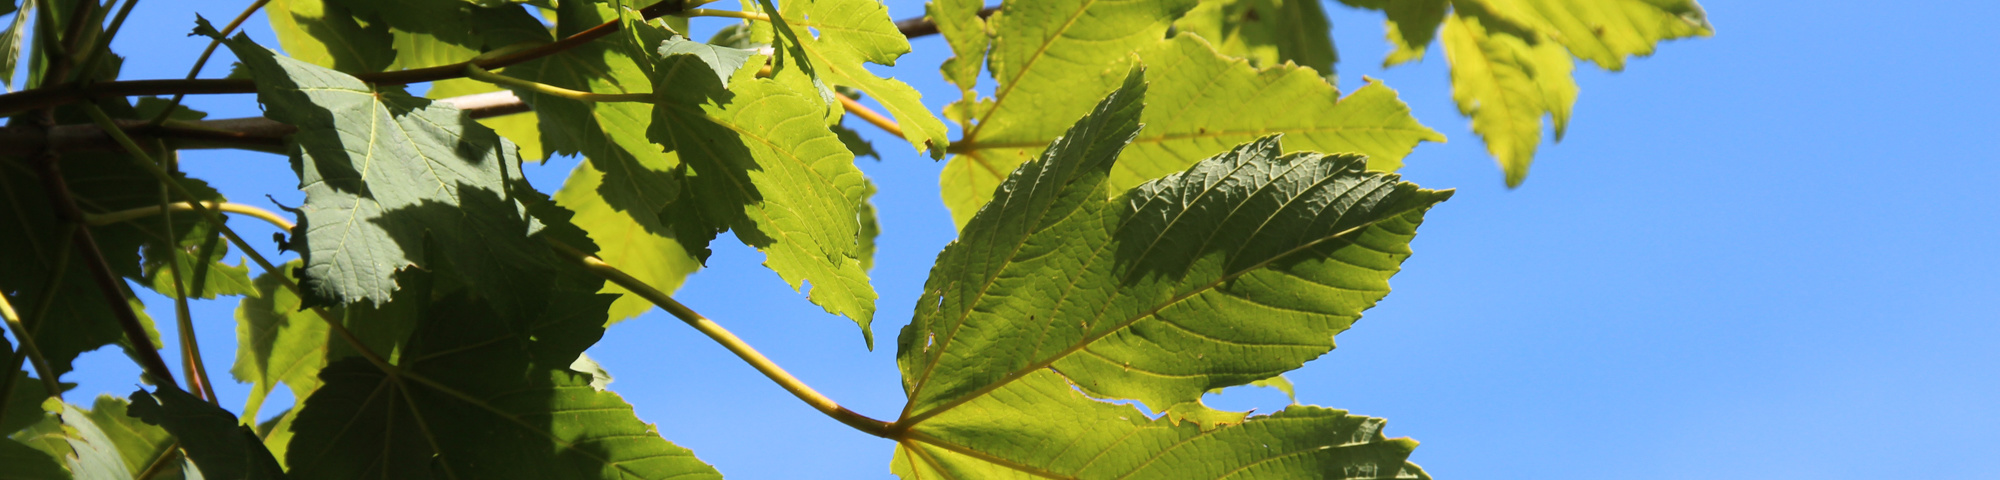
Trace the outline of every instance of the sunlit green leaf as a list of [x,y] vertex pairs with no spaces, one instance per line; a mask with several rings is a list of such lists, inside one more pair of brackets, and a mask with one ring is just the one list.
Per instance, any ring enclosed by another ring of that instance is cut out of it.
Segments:
[[706,64],[689,54],[664,58],[657,70],[656,88],[661,100],[655,107],[648,135],[694,169],[686,187],[700,216],[712,225],[731,229],[741,241],[766,253],[766,265],[796,289],[810,281],[809,299],[829,311],[855,320],[872,347],[871,322],[876,295],[858,258],[859,211],[867,181],[853,164],[853,156],[824,122],[827,105],[802,79],[794,85],[754,77],[762,60],[753,60],[735,75],[726,91]]
[[1450,63],[1454,97],[1462,113],[1472,118],[1474,131],[1485,139],[1489,152],[1495,156],[1505,172],[1508,186],[1518,186],[1525,178],[1534,154],[1542,138],[1542,117],[1552,115],[1559,140],[1579,91],[1572,77],[1573,61],[1561,46],[1530,32],[1513,29],[1487,15],[1462,7],[1444,23],[1443,40]]
[[291,58],[348,73],[376,72],[386,69],[395,61],[396,54],[387,22],[376,22],[364,27],[339,0],[271,0],[263,9],[280,44]]
[[1627,56],[1649,56],[1661,40],[1713,35],[1713,30],[1702,8],[1693,0],[1465,0],[1483,5],[1494,15],[1535,29],[1567,47],[1569,53],[1610,70],[1622,70]]
[[[881,104],[888,115],[897,121],[905,138],[920,152],[930,150],[934,158],[941,158],[948,141],[943,123],[922,104],[919,92],[901,81],[879,77],[867,70],[864,63],[893,66],[897,58],[910,51],[909,43],[895,26],[884,5],[876,0],[792,0],[779,5],[780,16],[772,22],[786,46],[802,52],[815,78],[831,85],[856,88]],[[800,25],[789,25],[789,21],[801,21]]]
[[899,338],[899,360],[910,400],[903,419],[915,422],[953,410],[1035,372],[1052,368],[1091,396],[1137,400],[1157,411],[1197,401],[1209,389],[1252,382],[1293,369],[1333,348],[1333,338],[1388,292],[1387,279],[1398,270],[1424,212],[1451,193],[1421,189],[1390,174],[1367,171],[1364,158],[1353,154],[1283,153],[1275,136],[1253,141],[1107,200],[1103,190],[1119,150],[1138,130],[1137,76],[1047,150],[1040,161],[1023,164],[939,257],[913,322]]
[[1422,58],[1428,46],[1435,38],[1450,4],[1450,0],[1340,0],[1344,3],[1352,6],[1380,10],[1386,14],[1386,33],[1392,49],[1384,62],[1384,66],[1393,66]]
[[1221,54],[1250,59],[1253,66],[1264,67],[1278,65],[1287,61],[1312,68],[1322,75],[1332,77],[1338,57],[1330,36],[1330,26],[1319,0],[1206,0],[1175,23],[1177,29],[1198,34],[1210,40]]
[[[1393,171],[1401,167],[1401,160],[1421,141],[1444,141],[1443,136],[1417,122],[1393,90],[1373,82],[1342,99],[1338,91],[1310,69],[1281,65],[1259,70],[1215,51],[1206,41],[1189,34],[1149,44],[1135,55],[1152,71],[1149,97],[1158,107],[1147,109],[1142,121],[1146,126],[1112,170],[1108,188],[1118,192],[1155,177],[1180,170],[1240,143],[1275,134],[1286,134],[1286,151],[1355,152],[1368,156],[1370,170]],[[990,137],[989,130],[973,130],[974,141],[962,141],[942,175],[945,201],[961,224],[986,201],[1011,169],[1040,152],[1060,131],[1033,132],[1033,136]],[[1027,111],[1002,112],[1006,99],[1002,96],[987,121],[1006,125],[1051,124],[1052,114]],[[1044,90],[1012,94],[1025,97],[1072,96],[1073,92]],[[1076,83],[1089,83],[1091,79],[1071,78]],[[1046,75],[1077,75],[1056,71]]]
[[976,101],[974,90],[985,61],[992,39],[987,29],[986,21],[977,15],[985,3],[981,0],[934,0],[926,4],[928,15],[946,39],[954,55],[942,64],[941,69],[946,80],[958,86],[963,97],[962,101]]
[[[1269,416],[1253,417],[1242,423],[1207,430],[1193,423],[1149,418],[1133,406],[1102,403],[1077,392],[1058,374],[1044,369],[921,425],[921,439],[899,443],[892,469],[905,479],[934,478],[1216,479],[1223,478],[1429,479],[1422,469],[1405,461],[1418,442],[1403,438],[1385,438],[1382,419],[1350,415],[1345,411],[1309,406],[1293,406]],[[986,458],[970,456],[962,451],[971,450]]]
[[[555,195],[555,202],[576,213],[572,221],[587,232],[600,247],[597,256],[660,291],[671,293],[679,287],[687,276],[698,270],[701,266],[656,214],[675,200],[672,196],[664,198],[644,196],[637,199],[642,208],[637,211],[622,211],[603,192],[615,191],[621,187],[608,187],[603,184],[607,179],[629,183],[626,191],[643,192],[658,188],[644,183],[646,176],[623,170],[621,175],[609,176],[597,166],[599,160],[584,160],[574,169],[561,189]],[[622,295],[610,308],[608,321],[614,322],[634,317],[654,307],[651,302],[616,285],[607,283],[603,292]]]

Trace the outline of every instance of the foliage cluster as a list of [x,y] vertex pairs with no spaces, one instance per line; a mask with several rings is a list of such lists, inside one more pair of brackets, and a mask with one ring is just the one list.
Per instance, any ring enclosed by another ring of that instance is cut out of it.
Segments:
[[[584,352],[617,322],[659,307],[721,344],[811,406],[858,431],[897,443],[890,470],[905,478],[1429,478],[1408,458],[1416,442],[1384,435],[1383,420],[1305,404],[1260,417],[1203,406],[1202,394],[1233,385],[1288,385],[1281,375],[1333,349],[1333,339],[1386,294],[1426,211],[1452,195],[1406,183],[1393,173],[1418,143],[1444,141],[1378,81],[1343,96],[1332,81],[1336,56],[1318,0],[1019,1],[988,9],[977,0],[933,0],[925,18],[894,22],[876,0],[745,0],[738,11],[706,8],[700,0],[634,5],[621,0],[259,0],[221,29],[199,19],[195,31],[237,61],[228,78],[171,80],[119,80],[121,59],[108,47],[138,0],[20,0],[0,4],[13,21],[0,38],[0,73],[25,70],[23,90],[0,96],[8,122],[0,152],[0,304],[12,341],[1,342],[0,478],[716,478],[720,473],[642,422]],[[908,403],[891,421],[854,413],[805,385],[723,328],[667,295],[703,262],[723,231],[766,255],[765,265],[814,304],[854,322],[873,349],[874,187],[853,162],[879,153],[850,128],[882,128],[930,158],[948,161],[940,184],[961,236],[939,254],[914,317],[893,341]],[[1575,97],[1574,58],[1615,70],[1663,40],[1710,33],[1692,0],[1341,0],[1387,14],[1392,64],[1417,60],[1437,38],[1450,64],[1454,97],[1514,185],[1522,180],[1549,115],[1560,139]],[[178,150],[245,148],[289,157],[306,201],[282,214],[228,201],[202,180],[180,174]],[[253,386],[248,405],[219,406],[192,332],[186,300],[240,296],[234,379]],[[62,398],[77,355],[115,344],[142,366],[151,389],[81,407]],[[934,116],[911,85],[870,72],[910,51],[909,37],[939,33],[956,57],[941,66],[958,99]],[[255,93],[265,117],[213,120],[179,105],[185,94]],[[521,164],[555,156],[583,158],[561,189],[544,194],[521,180]],[[160,358],[161,335],[133,288],[172,297],[180,359]],[[274,222],[294,260],[278,264],[230,228],[229,219]],[[274,44],[231,33],[261,8],[278,34]],[[740,19],[705,42],[687,37],[690,17]],[[297,402],[265,406],[281,384]]]

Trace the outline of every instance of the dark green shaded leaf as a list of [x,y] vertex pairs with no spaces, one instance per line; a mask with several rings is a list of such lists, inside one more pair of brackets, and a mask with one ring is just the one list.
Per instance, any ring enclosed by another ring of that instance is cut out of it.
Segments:
[[66,480],[72,477],[55,458],[46,453],[10,439],[0,438],[0,465],[5,465],[6,469],[0,469],[0,480]]
[[[516,147],[455,109],[405,94],[400,88],[367,84],[345,74],[275,55],[241,36],[226,42],[254,75],[269,117],[299,127],[292,159],[307,197],[292,242],[305,261],[302,286],[315,296],[341,304],[368,301],[384,304],[396,289],[395,271],[412,266],[429,267],[436,257],[451,258],[478,293],[501,305],[505,315],[531,317],[542,311],[548,277],[536,272],[548,268],[547,248],[527,237],[537,227],[514,196],[512,181],[521,177]],[[423,245],[427,236],[451,247],[429,253]]]
[[130,415],[159,426],[172,433],[187,456],[200,470],[204,478],[260,480],[285,478],[285,473],[252,430],[239,423],[235,415],[171,386],[165,386],[152,393],[141,390],[133,393]]

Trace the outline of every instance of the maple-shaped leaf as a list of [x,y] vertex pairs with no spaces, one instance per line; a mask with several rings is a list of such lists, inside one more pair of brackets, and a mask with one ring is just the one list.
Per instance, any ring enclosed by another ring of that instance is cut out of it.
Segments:
[[[586,102],[550,96],[527,88],[514,88],[515,93],[534,108],[546,147],[551,153],[586,157],[555,195],[556,202],[577,214],[573,221],[603,247],[597,255],[660,290],[670,292],[699,267],[713,230],[693,234],[677,231],[660,215],[680,197],[682,158],[657,146],[646,134],[654,106],[635,102]],[[659,58],[653,49],[622,48],[607,40],[582,44],[558,54],[506,68],[501,74],[561,88],[607,94],[651,93],[651,72]],[[591,2],[565,2],[558,6],[557,34],[568,35],[620,18],[613,7]],[[604,292],[623,295],[610,311],[608,321],[627,319],[652,308],[651,304],[615,285],[607,284]],[[620,32],[657,43],[669,41],[669,31],[644,23],[634,23],[632,32]]]
[[794,0],[784,2],[772,16],[772,25],[783,48],[801,57],[814,79],[829,85],[855,88],[880,103],[903,130],[903,135],[919,152],[930,151],[934,158],[941,158],[948,142],[944,125],[921,102],[921,96],[912,86],[892,78],[882,78],[867,70],[865,63],[893,66],[897,58],[910,51],[909,43],[890,18],[884,5],[876,0]]
[[1330,36],[1331,28],[1319,0],[1205,0],[1174,23],[1178,30],[1192,32],[1211,40],[1222,54],[1251,60],[1253,66],[1266,67],[1291,62],[1310,68],[1329,78],[1334,74],[1338,56]]
[[[1286,149],[1367,154],[1372,170],[1394,171],[1419,141],[1444,141],[1443,136],[1417,122],[1392,90],[1373,82],[1344,98],[1314,70],[1293,65],[1275,65],[1260,69],[1217,51],[1211,43],[1191,33],[1161,40],[1154,32],[1178,12],[1098,3],[1071,5],[1076,11],[1043,10],[1062,2],[1047,2],[1015,12],[1011,4],[992,22],[997,33],[993,65],[1000,82],[991,105],[978,107],[971,119],[975,124],[951,149],[955,153],[942,174],[942,193],[955,221],[963,224],[1014,167],[1033,158],[1061,132],[1059,120],[1076,119],[1096,98],[1116,85],[1096,86],[1108,75],[1097,66],[1070,65],[1076,57],[1115,65],[1128,56],[1151,69],[1151,97],[1158,108],[1148,109],[1142,122],[1149,126],[1119,160],[1109,185],[1116,192],[1186,166],[1243,142],[1270,135],[1287,134]],[[1047,46],[1071,49],[1058,59],[1040,51],[1018,52],[1016,42],[1054,36]],[[1098,38],[1128,31],[1146,38],[1129,41],[1080,42],[1069,37]],[[1015,74],[1010,61],[1029,65]]]
[[1489,16],[1462,7],[1444,23],[1443,40],[1450,63],[1454,97],[1462,113],[1472,118],[1474,131],[1485,139],[1489,151],[1500,163],[1510,187],[1517,186],[1523,181],[1542,137],[1543,116],[1553,116],[1557,140],[1561,138],[1579,89],[1572,76],[1573,62],[1562,47],[1533,32],[1513,29]]
[[762,58],[754,58],[734,74],[725,90],[710,65],[694,55],[668,55],[655,67],[657,101],[647,134],[692,169],[684,187],[690,206],[674,208],[675,223],[731,229],[741,241],[767,254],[765,264],[796,289],[810,281],[809,299],[829,311],[855,320],[872,349],[873,339],[870,328],[876,295],[861,264],[859,211],[867,184],[850,151],[826,123],[827,104],[797,70],[780,71],[776,78],[756,78]]
[[[340,72],[278,56],[240,35],[226,42],[257,81],[259,96],[270,118],[298,127],[292,138],[293,164],[306,196],[291,245],[305,260],[302,285],[315,296],[336,303],[387,302],[396,288],[395,272],[408,267],[430,265],[432,256],[451,257],[480,294],[504,306],[504,315],[531,317],[541,311],[548,278],[536,273],[549,263],[548,248],[528,236],[540,227],[514,197],[521,175],[517,148],[454,108],[408,95],[398,87],[368,84]],[[427,236],[450,247],[427,252]]]
[[[1121,87],[1049,147],[1039,160],[1021,165],[938,258],[912,323],[899,336],[899,360],[909,401],[892,430],[905,431],[904,456],[950,472],[979,472],[948,465],[967,461],[987,468],[1072,478],[1106,478],[1152,471],[1146,458],[1176,458],[1156,475],[1227,476],[1228,469],[1276,477],[1362,465],[1386,479],[1401,474],[1412,442],[1383,440],[1378,429],[1351,427],[1372,420],[1309,407],[1249,420],[1209,411],[1198,400],[1208,390],[1271,378],[1331,350],[1333,338],[1388,292],[1387,279],[1397,271],[1425,211],[1452,193],[1421,189],[1390,174],[1370,171],[1358,154],[1283,153],[1275,136],[1256,140],[1106,199],[1104,188],[1126,143],[1142,135],[1140,97],[1147,92],[1136,69]],[[1080,396],[1135,400],[1170,417],[1146,422],[1135,409],[1087,401]],[[1310,463],[1253,467],[1297,451],[1312,451]],[[1240,434],[1241,441],[1299,446],[1282,452],[1219,439]],[[1116,441],[1120,431],[1162,436],[1128,445]],[[1222,445],[1178,450],[1190,440],[1210,437]],[[968,458],[939,458],[936,448]],[[1354,443],[1362,448],[1321,448]]]

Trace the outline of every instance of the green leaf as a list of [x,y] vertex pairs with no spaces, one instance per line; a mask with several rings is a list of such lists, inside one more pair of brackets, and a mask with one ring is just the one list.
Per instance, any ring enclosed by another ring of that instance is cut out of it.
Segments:
[[[169,454],[175,439],[164,430],[127,415],[127,406],[124,400],[101,395],[89,411],[53,399],[43,402],[42,407],[54,414],[31,427],[13,435],[13,439],[56,458],[61,458],[71,473],[81,479],[133,479],[133,472],[145,471]],[[178,479],[183,477],[179,464],[169,463],[151,479]]]
[[1177,29],[1198,34],[1214,43],[1218,51],[1229,56],[1249,59],[1254,67],[1273,66],[1288,62],[1311,68],[1331,79],[1338,56],[1330,36],[1330,26],[1319,0],[1206,0],[1175,23]]
[[1524,180],[1542,136],[1542,117],[1553,115],[1559,140],[1579,91],[1571,74],[1575,65],[1561,46],[1529,32],[1516,29],[1476,10],[1461,7],[1445,24],[1443,40],[1450,63],[1454,97],[1461,113],[1472,118],[1474,131],[1485,139],[1489,152],[1494,155],[1505,172],[1507,185],[1514,188]]
[[[131,351],[121,327],[81,256],[72,247],[68,224],[56,218],[39,181],[27,162],[0,161],[0,227],[11,233],[0,236],[0,291],[7,291],[56,375],[68,373],[76,356],[112,343]],[[61,173],[79,207],[87,213],[98,214],[159,205],[162,186],[156,178],[134,165],[129,157],[112,154],[68,154],[62,158]],[[91,227],[97,245],[114,273],[129,279],[144,280],[139,253],[144,244],[165,239],[158,217]],[[155,346],[159,338],[139,301],[127,290],[124,294]],[[182,183],[208,200],[221,199],[199,181],[186,180]],[[193,215],[176,216],[176,231],[189,232],[197,220]]]
[[237,416],[169,385],[151,393],[141,390],[133,393],[130,415],[159,426],[172,433],[187,456],[200,470],[204,478],[257,480],[285,478],[285,473],[254,432],[237,421]]
[[1482,5],[1495,16],[1530,27],[1567,47],[1569,53],[1609,70],[1622,70],[1626,57],[1650,55],[1660,41],[1714,34],[1702,8],[1694,0],[1468,0]]
[[1206,479],[1229,478],[1429,479],[1422,469],[1405,460],[1418,443],[1405,438],[1386,439],[1382,419],[1350,415],[1345,411],[1309,406],[1293,406],[1272,415],[1252,418],[1240,424],[1208,429],[1192,424],[1149,418],[1135,407],[1097,402],[1074,390],[1059,374],[1044,369],[921,426],[916,440],[900,442],[891,469],[904,478],[943,478]]
[[[1148,109],[1142,121],[1146,126],[1112,171],[1108,188],[1118,192],[1156,177],[1179,170],[1240,143],[1275,134],[1287,134],[1286,151],[1356,152],[1367,156],[1371,170],[1393,171],[1401,167],[1401,160],[1421,141],[1443,142],[1444,136],[1418,123],[1392,90],[1374,81],[1342,99],[1337,90],[1309,69],[1281,64],[1260,70],[1216,51],[1205,40],[1185,34],[1149,45],[1136,55],[1153,71],[1150,97],[1158,108]],[[1040,152],[1060,131],[1039,131],[1030,136],[991,137],[993,130],[973,130],[943,172],[944,196],[955,220],[962,224],[985,202],[1011,169]],[[986,122],[1009,125],[1048,124],[1057,116],[1027,111],[1003,112],[1005,105],[998,105]],[[1051,95],[1047,90],[1013,94],[1035,96]],[[1091,79],[1071,78],[1071,82],[1086,83]]]
[[12,92],[19,59],[22,52],[32,44],[23,40],[29,30],[27,20],[35,15],[31,12],[35,6],[35,2],[27,2],[22,5],[5,30],[0,32],[0,85]]
[[716,229],[731,228],[739,239],[765,253],[768,266],[795,289],[810,281],[809,299],[829,311],[855,320],[872,349],[870,328],[876,295],[860,262],[858,213],[867,181],[853,164],[853,156],[822,120],[828,105],[801,79],[788,86],[779,80],[792,77],[782,71],[777,79],[754,78],[760,61],[747,63],[724,90],[705,63],[689,55],[675,55],[661,60],[654,89],[659,94],[648,136],[693,168],[687,187],[699,216]]
[[567,369],[602,332],[602,312],[610,300],[594,294],[599,282],[581,282],[573,268],[559,284],[565,297],[594,305],[573,305],[531,322],[506,322],[488,305],[454,293],[432,303],[393,376],[356,357],[335,362],[320,373],[326,384],[312,395],[291,425],[293,438],[286,454],[294,479],[382,477],[415,478],[533,478],[566,479],[629,478],[721,478],[717,473],[686,450],[661,439],[652,426],[641,423],[619,395],[593,388],[594,376]]
[[348,73],[377,72],[388,68],[396,59],[393,35],[389,32],[387,23],[377,21],[364,27],[339,0],[272,0],[263,7],[281,47],[294,59]]
[[[787,49],[795,48],[802,53],[815,80],[832,85],[858,89],[877,101],[902,128],[904,136],[920,153],[930,149],[933,158],[941,158],[948,142],[944,124],[921,103],[921,95],[912,87],[900,81],[876,76],[865,68],[865,62],[892,67],[897,58],[910,51],[909,43],[896,27],[883,4],[876,0],[795,0],[784,2],[771,22]],[[805,19],[799,26],[812,29],[805,35],[788,23]]]
[[965,103],[978,101],[974,90],[992,40],[985,20],[977,14],[983,7],[983,0],[934,0],[926,4],[927,16],[932,19],[954,54],[940,66],[945,79],[958,86]]
[[[179,264],[183,284],[190,298],[214,299],[221,295],[254,295],[256,291],[249,278],[249,269],[242,258],[233,266],[223,262],[228,253],[228,242],[219,234],[204,224],[197,224],[189,231],[183,232],[184,238],[180,243],[180,251],[176,252],[163,242],[148,242],[144,247],[143,269],[147,287],[170,298],[175,297],[174,278],[167,262],[171,260]],[[195,216],[192,212],[178,215]]]
[[[264,272],[254,281],[258,294],[241,300],[237,312],[237,356],[230,373],[238,381],[252,384],[242,418],[256,419],[269,393],[281,383],[289,388],[296,403],[308,397],[323,384],[317,373],[330,361],[359,354],[345,342],[330,339],[327,323],[296,294],[279,281],[278,274],[292,275],[303,263],[296,260],[280,266],[279,272]],[[397,279],[403,286],[396,300],[378,307],[365,304],[323,307],[372,351],[381,353],[392,361],[400,358],[406,340],[431,292],[429,276],[404,273]]]
[[876,186],[872,181],[867,183],[862,202],[857,210],[860,222],[858,254],[861,268],[865,271],[872,270],[873,263],[876,251],[876,240],[880,233],[879,217],[876,208],[872,202],[872,198],[877,192]]
[[395,57],[388,69],[405,69],[429,67],[467,61],[485,51],[524,42],[543,42],[547,36],[546,28],[532,14],[518,5],[506,4],[487,6],[461,0],[332,0],[345,6],[356,16],[372,24],[389,25]]
[[670,57],[676,55],[688,55],[696,58],[713,69],[718,81],[726,87],[731,76],[743,66],[756,52],[751,50],[712,45],[688,40],[682,37],[669,38],[658,46],[658,54],[662,57]]
[[1386,13],[1386,31],[1392,50],[1383,63],[1385,67],[1397,65],[1422,58],[1431,42],[1435,37],[1449,7],[1449,0],[1340,0],[1350,6],[1380,10]]
[[[100,424],[97,417],[68,404],[50,400],[60,406],[51,407],[45,402],[44,407],[58,414],[61,421],[61,429],[65,434],[63,439],[68,447],[68,456],[64,459],[69,471],[77,478],[90,479],[117,479],[132,478],[132,469],[127,465],[141,460],[128,457],[122,452],[124,445],[119,445],[106,432],[105,426]],[[99,400],[98,410],[103,411],[106,402]],[[122,407],[122,402],[115,403]]]
[[1387,279],[1397,271],[1425,211],[1452,193],[1421,189],[1390,174],[1367,171],[1365,158],[1353,154],[1283,153],[1276,136],[1254,141],[1108,199],[1103,192],[1120,149],[1139,129],[1138,75],[1048,149],[1040,161],[1023,164],[938,258],[912,324],[899,336],[899,358],[909,399],[901,425],[915,424],[971,403],[1031,374],[1051,368],[1093,397],[1131,399],[1174,416],[1210,389],[1248,383],[1292,370],[1333,348],[1333,338],[1388,292]]
[[[409,266],[429,267],[438,258],[450,258],[480,294],[500,304],[505,315],[531,318],[541,311],[548,278],[540,273],[550,262],[546,248],[527,236],[540,226],[527,217],[524,206],[514,199],[520,159],[514,146],[453,108],[410,96],[397,87],[366,84],[345,74],[275,55],[240,35],[226,42],[258,81],[259,97],[271,119],[297,126],[293,160],[306,196],[292,243],[305,260],[302,286],[318,297],[341,304],[368,301],[384,304],[396,288],[395,272]],[[423,240],[428,237],[450,247],[426,252]]]
[[[601,248],[597,253],[598,257],[660,291],[670,293],[676,290],[689,275],[700,269],[701,263],[684,249],[683,244],[656,214],[673,202],[675,198],[642,196],[632,200],[640,206],[633,211],[622,211],[609,192],[621,191],[644,192],[657,187],[644,183],[645,175],[628,173],[610,177],[597,166],[598,161],[586,159],[573,170],[563,187],[555,195],[555,202],[576,213],[572,222],[586,231]],[[608,321],[613,323],[637,316],[655,307],[651,302],[614,284],[606,283],[602,292],[621,295],[609,310]],[[604,185],[607,178],[629,184],[623,187]]]
[[[480,124],[492,129],[502,137],[517,145],[524,160],[544,161],[550,156],[542,144],[539,116],[528,113],[517,113],[508,115],[478,119]],[[461,78],[434,82],[424,97],[438,100],[462,96],[500,91],[505,89],[494,85],[473,80]]]
[[[662,214],[684,195],[681,190],[682,158],[662,149],[646,136],[653,106],[629,102],[583,102],[543,95],[528,89],[514,90],[534,108],[550,152],[586,157],[554,197],[557,203],[577,214],[572,221],[603,247],[598,256],[657,288],[670,293],[699,266],[716,229],[663,220]],[[503,74],[558,87],[602,93],[651,93],[652,52],[613,47],[594,41],[555,55],[508,68]],[[559,6],[558,34],[569,35],[617,18],[611,7],[585,2],[565,2]],[[638,315],[653,307],[651,303],[609,283],[604,292],[624,295],[612,306],[607,321],[614,322]],[[636,34],[663,42],[670,32],[651,26],[641,26]]]
[[66,480],[72,477],[55,458],[48,454],[11,439],[0,438],[0,465],[6,465],[7,469],[0,469],[0,480]]

